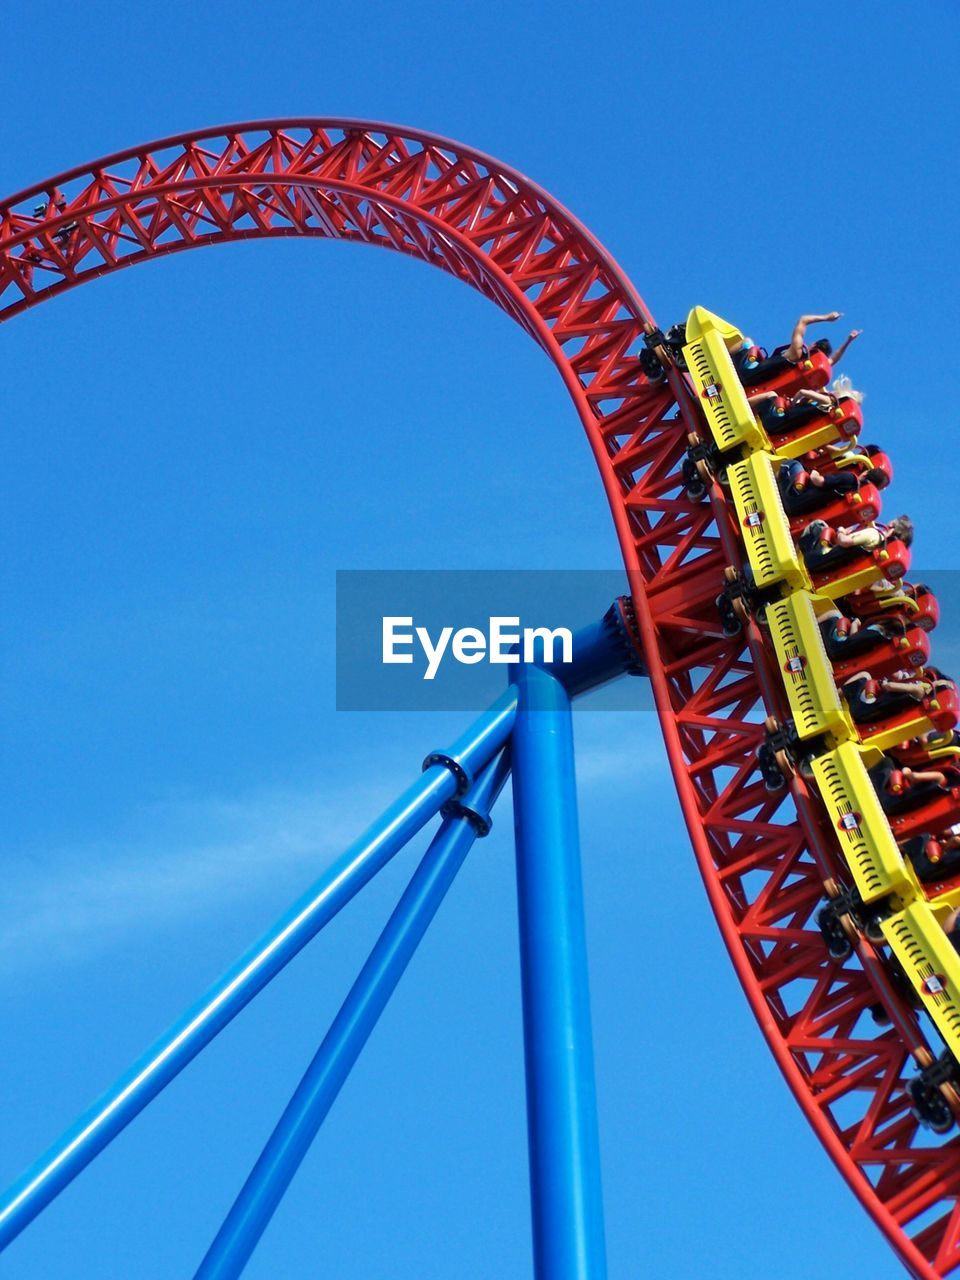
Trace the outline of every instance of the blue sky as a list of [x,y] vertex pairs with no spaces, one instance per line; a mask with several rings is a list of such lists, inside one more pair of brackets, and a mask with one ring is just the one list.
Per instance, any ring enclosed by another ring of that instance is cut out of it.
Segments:
[[[80,289],[5,325],[0,496],[3,701],[0,1007],[7,1049],[0,1057],[0,1180],[10,1180],[257,935],[458,727],[462,717],[334,712],[332,617],[337,568],[614,568],[617,548],[587,447],[553,367],[499,312],[458,284],[415,263],[342,245],[286,241],[184,254]],[[957,13],[954,5],[654,6],[368,4],[363,6],[98,5],[86,11],[42,0],[5,14],[4,191],[132,144],[230,119],[327,114],[396,120],[464,140],[518,167],[559,197],[609,246],[663,324],[701,302],[765,340],[782,341],[799,311],[838,308],[865,334],[849,359],[871,430],[895,455],[897,505],[919,518],[915,563],[937,569],[954,561],[956,395],[949,353],[960,283],[955,250]],[[803,1279],[837,1256],[876,1278],[902,1274],[792,1105],[725,959],[680,824],[652,716],[582,710],[577,716],[584,856],[611,1277]],[[321,1275],[330,1280],[530,1276],[510,804],[505,802],[492,838],[477,846],[247,1273],[255,1278]],[[365,892],[9,1250],[0,1269],[14,1280],[169,1279],[195,1266],[413,866],[412,849]]]

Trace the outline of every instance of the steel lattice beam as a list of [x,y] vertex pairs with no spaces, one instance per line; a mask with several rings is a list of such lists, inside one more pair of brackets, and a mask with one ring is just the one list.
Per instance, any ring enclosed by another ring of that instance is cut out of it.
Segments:
[[960,1138],[932,1145],[909,1112],[904,1086],[922,1032],[910,1010],[896,1009],[893,1027],[880,1031],[865,1014],[878,997],[893,1000],[869,954],[840,964],[828,958],[813,919],[825,862],[843,868],[815,807],[765,792],[754,761],[765,715],[777,712],[762,654],[748,637],[724,638],[713,605],[731,536],[722,503],[692,502],[679,476],[688,428],[697,421],[682,380],[650,384],[637,363],[649,312],[614,261],[571,215],[525,177],[468,148],[416,131],[346,120],[294,120],[235,125],[123,152],[30,189],[0,205],[0,317],[5,318],[76,285],[139,261],[206,244],[271,236],[310,235],[374,244],[419,258],[470,284],[508,313],[552,357],[573,399],[595,455],[618,534],[664,737],[691,842],[733,964],[778,1064],[810,1123],[852,1187],[914,1276],[932,1280],[960,1264]]

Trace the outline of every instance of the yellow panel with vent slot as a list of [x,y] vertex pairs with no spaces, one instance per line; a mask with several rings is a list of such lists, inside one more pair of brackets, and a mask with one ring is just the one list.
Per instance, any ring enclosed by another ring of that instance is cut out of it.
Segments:
[[739,533],[745,547],[753,573],[755,586],[762,589],[784,582],[790,590],[807,587],[809,582],[800,553],[793,540],[773,473],[766,455],[758,453],[728,467],[727,474],[739,524]]
[[941,927],[930,905],[925,902],[916,902],[884,920],[881,925],[884,936],[921,999],[923,1007],[930,1016],[953,1055],[960,1061],[960,957]]
[[695,307],[688,318],[686,329],[687,341],[683,353],[714,440],[721,451],[728,451],[742,445],[750,449],[768,449],[770,445],[748,402],[746,393],[733,365],[729,350],[740,345],[743,337],[735,328],[703,308]]
[[913,888],[901,855],[868,775],[861,747],[852,742],[847,742],[812,760],[812,767],[819,791],[837,835],[838,843],[862,898],[867,902],[901,890],[912,896]]
[[801,740],[826,733],[833,745],[855,736],[852,724],[838,692],[817,621],[811,596],[801,591],[767,606],[766,617],[795,727]]
[[734,350],[744,342],[744,336],[735,326],[703,307],[697,306],[690,311],[685,328],[687,342],[702,337],[705,332],[716,333],[729,350]]

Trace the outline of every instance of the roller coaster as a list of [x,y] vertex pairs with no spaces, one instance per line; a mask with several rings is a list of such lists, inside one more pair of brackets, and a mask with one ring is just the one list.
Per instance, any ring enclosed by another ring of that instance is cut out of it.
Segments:
[[569,212],[521,174],[470,148],[424,133],[355,119],[251,122],[184,135],[110,156],[23,191],[0,204],[0,314],[4,319],[108,272],[185,249],[249,238],[312,235],[377,245],[421,259],[472,286],[510,315],[556,364],[588,437],[615,525],[630,590],[600,623],[579,633],[569,670],[523,664],[500,701],[449,749],[428,754],[422,776],[282,920],[0,1200],[0,1249],[4,1249],[415,832],[440,813],[443,824],[197,1274],[238,1276],[469,846],[489,829],[489,810],[512,769],[516,816],[535,1267],[540,1280],[605,1275],[569,715],[570,698],[630,669],[647,675],[690,841],[732,963],[773,1055],[814,1132],[912,1276],[934,1280],[960,1265],[960,963],[952,923],[960,903],[958,702],[956,686],[929,663],[939,604],[926,586],[909,583],[909,533],[903,523],[878,523],[893,465],[878,446],[861,445],[862,406],[834,383],[829,355],[813,346],[794,360],[757,351],[736,327],[699,306],[664,332],[610,255]]

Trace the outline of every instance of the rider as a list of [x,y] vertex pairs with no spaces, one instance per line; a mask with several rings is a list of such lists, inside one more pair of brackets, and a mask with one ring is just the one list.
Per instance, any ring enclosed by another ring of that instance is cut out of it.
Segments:
[[[865,652],[890,639],[893,634],[886,623],[864,623],[857,617],[850,618],[834,607],[819,617],[819,625],[828,659],[840,662]],[[894,624],[900,620],[894,619]]]
[[[772,391],[759,392],[749,397],[748,402],[769,435],[777,435],[796,430],[815,423],[817,419],[834,410],[843,408],[851,403],[862,404],[864,394],[854,389],[848,379],[837,378],[830,392],[805,388],[798,391],[788,399]],[[850,443],[845,442],[844,449],[849,451]]]
[[858,491],[863,484],[872,483],[878,488],[884,487],[887,481],[886,472],[872,467],[859,476],[852,468],[840,469],[826,474],[812,467],[808,470],[800,460],[791,459],[783,461],[778,472],[778,485],[786,514],[790,516],[802,515],[813,511],[835,498]]
[[876,444],[860,444],[854,440],[844,440],[829,443],[807,453],[804,458],[812,465],[831,464],[834,470],[853,470],[881,490],[888,487],[893,477],[893,468],[889,458]]
[[912,672],[900,670],[894,673],[892,677],[874,679],[869,671],[858,672],[843,682],[842,691],[850,709],[853,720],[858,723],[871,723],[899,713],[909,707],[919,705],[934,693],[937,686],[948,682],[932,679],[911,678]]
[[920,880],[926,883],[948,880],[960,873],[960,826],[954,825],[936,836],[927,831],[902,842],[901,849],[910,860]]
[[884,812],[894,813],[913,808],[919,803],[937,794],[948,794],[958,780],[957,770],[949,766],[939,770],[930,769],[916,770],[903,764],[892,755],[886,754],[878,764],[870,768],[868,772]]
[[834,354],[831,342],[825,339],[818,340],[808,348],[805,343],[806,329],[810,324],[836,321],[843,314],[835,311],[821,315],[812,314],[802,315],[795,324],[789,343],[775,349],[771,355],[753,343],[752,339],[746,338],[739,349],[731,354],[738,374],[745,386],[755,386],[772,378],[790,368],[795,367],[808,357],[811,351],[820,350],[836,365],[852,342],[860,335],[860,331],[853,330]]
[[909,517],[903,515],[897,517],[885,526],[873,522],[861,528],[845,527],[834,530],[822,520],[814,520],[802,531],[797,540],[797,544],[808,567],[814,571],[825,571],[847,560],[851,552],[858,550],[873,552],[891,540],[898,539],[909,548],[913,539],[913,525]]

